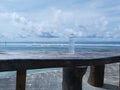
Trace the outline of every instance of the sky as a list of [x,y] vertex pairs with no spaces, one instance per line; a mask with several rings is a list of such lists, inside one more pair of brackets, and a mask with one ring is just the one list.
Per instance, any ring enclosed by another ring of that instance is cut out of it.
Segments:
[[91,39],[98,40],[111,40],[120,41],[120,32],[119,34],[120,28],[120,0],[70,0],[1,0],[0,3],[0,41],[47,41],[52,40],[59,41],[68,40],[68,37],[72,36],[76,38],[76,40],[93,40]]

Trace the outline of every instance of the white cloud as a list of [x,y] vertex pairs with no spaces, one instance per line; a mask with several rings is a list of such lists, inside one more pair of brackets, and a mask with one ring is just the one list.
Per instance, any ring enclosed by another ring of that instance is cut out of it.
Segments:
[[[31,13],[25,12],[27,13],[17,12],[0,12],[0,23],[3,23],[3,21],[5,25],[1,25],[0,27],[4,27],[6,30],[7,31],[1,30],[0,32],[2,33],[6,33],[6,35],[3,36],[7,37],[7,32],[8,33],[10,34],[8,36],[12,35],[14,36],[15,34],[21,37],[21,38],[34,37],[36,36],[36,38],[42,36],[52,36],[65,37],[72,33],[77,36],[80,37],[93,37],[98,38],[96,37],[107,38],[116,38],[120,36],[118,33],[119,29],[119,26],[113,27],[111,29],[111,20],[116,21],[116,20],[120,21],[115,16],[113,17],[108,17],[106,13],[105,13],[107,10],[112,11],[116,10],[115,9],[119,10],[119,8],[118,6],[110,8],[105,8],[105,10],[104,10],[100,7],[104,7],[105,5],[103,0],[99,1],[95,0],[91,0],[91,1],[84,3],[84,5],[80,5],[80,7],[72,8],[73,7],[67,9],[63,7],[62,10],[59,6],[59,8],[51,6],[52,9],[43,9],[43,11],[39,11],[35,13],[29,12]],[[33,19],[36,18],[37,20],[37,22]],[[31,16],[34,14],[36,16]],[[7,30],[10,29],[10,31]],[[10,23],[11,22],[13,23]],[[5,27],[6,26],[8,27]],[[115,28],[117,29],[114,29]]]
[[12,18],[18,23],[22,23],[26,25],[27,21],[25,18],[26,17],[21,16],[16,13],[12,13]]
[[[55,16],[58,18],[55,18],[55,20],[59,27],[59,25],[60,25],[59,29],[61,27],[65,27],[62,30],[63,33],[61,34],[65,35],[63,36],[68,35],[69,32],[75,33],[77,36],[90,37],[88,36],[98,37],[96,36],[100,37],[100,36],[104,37],[105,36],[101,36],[104,35],[103,32],[104,34],[108,26],[108,21],[105,16],[104,16],[100,14],[95,12],[83,11],[75,11],[69,12],[60,10],[56,10]],[[84,28],[79,27],[79,26],[83,26]],[[99,35],[100,33],[101,35]]]
[[[18,31],[22,33],[18,33],[20,34],[18,35],[26,37],[24,36],[28,34],[24,34],[26,33],[30,34],[34,36],[34,35],[39,36],[49,35],[53,36],[64,37],[68,36],[70,33],[74,33],[77,36],[84,37],[93,36],[95,35],[96,37],[100,35],[96,35],[98,34],[102,34],[107,28],[108,22],[105,17],[106,16],[101,16],[101,15],[95,12],[83,11],[64,11],[60,9],[56,9],[52,10],[52,19],[45,20],[38,23],[33,23],[35,22],[30,21],[25,17],[16,13],[11,13],[6,15],[8,16],[12,16],[10,17],[14,20],[14,24],[15,23],[22,28],[24,28],[24,32]],[[80,25],[84,27],[84,28],[79,27]],[[50,34],[45,34],[45,32],[48,33]],[[88,12],[90,13],[88,16]],[[98,33],[99,32],[101,33]]]

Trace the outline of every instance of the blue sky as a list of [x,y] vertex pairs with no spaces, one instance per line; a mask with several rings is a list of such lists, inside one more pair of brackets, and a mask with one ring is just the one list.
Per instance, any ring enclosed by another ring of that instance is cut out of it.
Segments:
[[[120,30],[120,0],[114,0],[116,1],[110,0],[1,0],[0,5],[0,36],[1,40],[0,41],[23,41],[21,40],[28,41],[32,41],[57,40],[66,40],[70,36],[68,35],[74,34],[75,37],[77,37],[77,40],[86,40],[91,40],[91,37],[92,38],[96,40],[119,40],[120,36],[119,32]],[[59,37],[61,39],[59,39],[55,37]]]

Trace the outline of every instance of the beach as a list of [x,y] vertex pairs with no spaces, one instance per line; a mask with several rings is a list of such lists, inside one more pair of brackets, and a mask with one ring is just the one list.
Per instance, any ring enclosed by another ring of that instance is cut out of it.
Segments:
[[[35,72],[27,74],[26,83],[26,90],[62,90],[62,70],[56,69],[52,69],[54,70],[48,70],[40,72]],[[119,63],[114,63],[116,64],[109,64],[105,66],[105,73],[104,82],[104,86],[100,88],[96,88],[88,84],[87,81],[89,74],[89,66],[86,73],[83,78],[83,90],[118,90],[119,78]],[[12,76],[4,77],[0,77],[0,90],[15,90],[15,88],[16,76],[14,75],[10,75]]]

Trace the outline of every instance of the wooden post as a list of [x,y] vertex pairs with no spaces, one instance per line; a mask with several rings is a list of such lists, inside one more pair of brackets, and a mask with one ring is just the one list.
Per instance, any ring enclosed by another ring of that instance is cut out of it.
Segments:
[[26,84],[26,69],[22,69],[24,70],[17,70],[16,85],[16,90],[25,90]]
[[87,67],[83,67],[79,68],[81,67],[77,68],[74,68],[70,67],[72,68],[63,68],[63,79],[62,86],[62,90],[82,90],[82,78],[86,71]]
[[92,85],[96,87],[102,87],[104,83],[104,73],[105,65],[100,65],[98,66],[91,66],[90,71],[90,75],[88,79],[88,83],[91,85]]
[[119,65],[119,90],[120,90],[120,63]]

